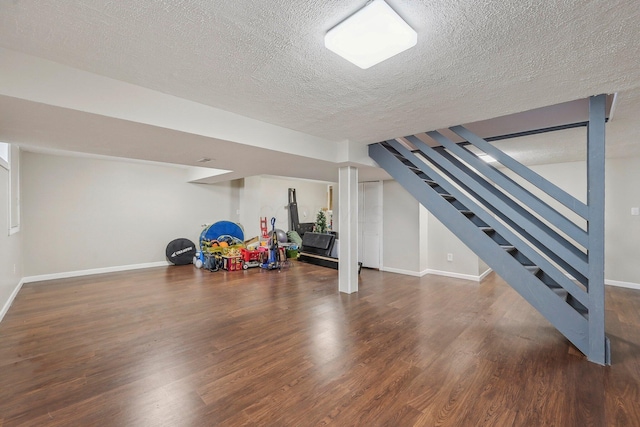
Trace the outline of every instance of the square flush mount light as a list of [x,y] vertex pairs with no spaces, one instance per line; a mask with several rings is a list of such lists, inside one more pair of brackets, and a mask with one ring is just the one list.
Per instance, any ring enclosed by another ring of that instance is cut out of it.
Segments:
[[325,36],[325,47],[361,68],[366,69],[406,50],[416,45],[417,41],[417,33],[383,0],[374,0],[327,32]]

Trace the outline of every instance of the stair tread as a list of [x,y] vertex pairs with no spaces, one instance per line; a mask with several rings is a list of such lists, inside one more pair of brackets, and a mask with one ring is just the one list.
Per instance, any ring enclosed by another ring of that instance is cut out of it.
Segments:
[[567,299],[567,303],[577,311],[583,314],[587,314],[588,312],[588,308],[587,308],[577,300],[574,298],[568,295]]
[[550,283],[548,283],[544,281],[543,282],[546,286],[553,290],[554,289],[558,289],[563,287],[551,279],[547,279],[550,280]]
[[410,168],[416,168],[416,166],[408,159],[401,154],[399,154],[393,153],[394,156],[404,164],[402,165],[404,165]]
[[562,288],[551,288],[551,290],[559,296],[566,300],[567,296],[568,296],[568,292]]
[[[375,161],[377,156],[381,165],[389,165],[390,171],[397,175],[399,182],[421,201],[427,185],[443,198],[435,203],[439,217],[454,215],[456,210],[465,217],[451,218],[451,226],[453,230],[473,231],[474,227],[482,232],[492,241],[490,242],[473,233],[463,233],[464,243],[477,237],[483,245],[492,246],[497,259],[495,265],[496,273],[513,279],[514,283],[510,283],[515,289],[526,288],[522,293],[532,305],[543,312],[547,310],[558,310],[560,315],[548,316],[555,326],[567,316],[580,317],[589,320],[591,310],[599,307],[586,294],[581,286],[576,287],[564,279],[562,269],[556,272],[555,265],[547,263],[547,258],[556,258],[529,247],[527,239],[521,241],[517,226],[505,219],[507,213],[495,210],[480,203],[476,206],[473,200],[467,201],[469,192],[452,185],[451,178],[456,181],[458,170],[445,163],[442,169],[443,174],[431,171],[431,167],[441,165],[437,156],[431,159],[431,153],[425,154],[399,147],[394,143],[390,143],[386,151],[375,145],[370,145],[371,156]],[[585,331],[576,323],[569,333],[562,330],[569,339],[577,345],[584,345],[592,349],[588,342],[583,341]],[[433,149],[448,159],[456,159],[455,153],[450,154],[444,146]],[[576,271],[578,278],[577,283],[588,284],[586,277]],[[510,207],[510,192],[501,190],[505,193],[505,203]],[[550,293],[545,290],[544,285],[562,300],[554,300]],[[504,250],[504,253],[495,252],[495,245]],[[526,275],[518,266],[531,273],[532,277]],[[492,194],[492,187],[482,187]],[[588,356],[600,359],[600,354]],[[394,154],[401,163],[394,159],[390,154]],[[518,242],[518,248],[509,242]],[[435,195],[431,192],[429,196],[431,200]],[[465,166],[464,160],[460,160],[461,165]],[[455,194],[449,194],[448,190],[452,190]],[[480,180],[476,184],[485,184]],[[497,229],[489,225],[496,224]],[[564,305],[561,301],[566,303],[570,308]],[[433,179],[427,173],[432,173]],[[444,200],[450,203],[440,203]],[[522,227],[527,232],[527,227]]]
[[588,314],[588,309],[587,309],[584,307],[574,307],[572,306],[574,309],[580,313],[584,314]]
[[534,265],[530,265],[526,266],[523,266],[524,268],[528,270],[534,274],[538,273],[540,270],[540,268],[538,266]]

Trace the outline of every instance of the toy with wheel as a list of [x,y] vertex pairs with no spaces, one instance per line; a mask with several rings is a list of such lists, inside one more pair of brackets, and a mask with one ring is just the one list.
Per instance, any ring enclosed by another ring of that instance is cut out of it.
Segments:
[[285,261],[282,257],[282,252],[279,247],[278,233],[276,233],[275,225],[276,219],[274,216],[271,220],[272,230],[270,235],[267,260],[261,265],[262,268],[270,270],[276,269],[280,269]]
[[229,221],[219,221],[205,228],[201,233],[199,241],[201,252],[206,254],[215,253],[226,255],[233,250],[238,250],[244,247],[244,232],[239,224]]
[[243,262],[243,269],[247,270],[248,268],[259,267],[261,266],[264,255],[267,251],[267,249],[263,247],[260,247],[254,250],[250,250],[245,248],[240,249],[240,255]]

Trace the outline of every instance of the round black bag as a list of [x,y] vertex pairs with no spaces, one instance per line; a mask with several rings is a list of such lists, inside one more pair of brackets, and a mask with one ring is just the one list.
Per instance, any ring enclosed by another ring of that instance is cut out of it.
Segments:
[[180,238],[172,241],[167,245],[166,252],[167,261],[175,265],[185,265],[193,263],[193,258],[196,252],[196,247],[194,243],[188,239],[184,238]]

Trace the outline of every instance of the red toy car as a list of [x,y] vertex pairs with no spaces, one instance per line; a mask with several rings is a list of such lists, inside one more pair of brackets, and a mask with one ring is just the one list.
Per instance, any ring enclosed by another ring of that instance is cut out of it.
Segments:
[[267,248],[260,247],[255,250],[249,250],[244,248],[240,249],[241,256],[243,263],[243,267],[241,268],[246,269],[254,267],[258,267],[261,265],[264,254],[267,252]]

